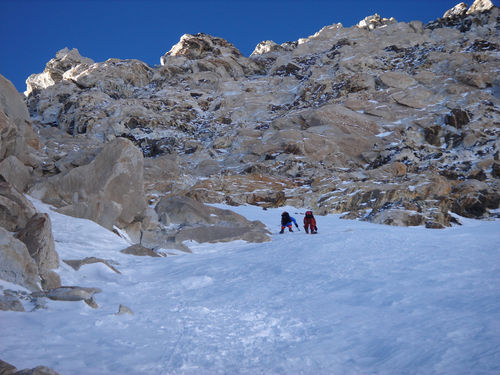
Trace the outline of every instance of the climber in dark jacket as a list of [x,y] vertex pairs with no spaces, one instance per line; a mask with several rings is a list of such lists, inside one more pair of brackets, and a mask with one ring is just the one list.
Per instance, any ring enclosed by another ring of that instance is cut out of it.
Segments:
[[289,231],[292,232],[293,232],[292,227],[292,222],[298,229],[298,225],[295,219],[288,214],[288,212],[283,212],[281,216],[281,229],[280,234],[284,233],[285,226],[286,227],[288,227]]

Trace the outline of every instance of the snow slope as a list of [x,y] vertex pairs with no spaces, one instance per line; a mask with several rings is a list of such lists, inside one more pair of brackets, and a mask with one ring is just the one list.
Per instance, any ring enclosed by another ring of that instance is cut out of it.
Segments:
[[[273,236],[272,242],[260,244],[237,242],[221,244],[188,244],[195,253],[160,258],[138,257],[118,253],[129,244],[91,221],[71,218],[52,212],[44,205],[36,203],[39,208],[50,212],[60,259],[76,259],[93,256],[116,260],[120,275],[102,264],[85,265],[77,272],[62,262],[58,271],[65,285],[100,287],[104,291],[95,296],[100,308],[95,310],[80,302],[47,301],[46,308],[26,313],[0,311],[0,358],[20,368],[47,365],[63,375],[87,374],[500,374],[500,221],[475,221],[460,218],[464,225],[443,230],[391,227],[341,219],[336,215],[318,218],[319,235],[306,235],[303,231]],[[277,234],[281,209],[264,211],[254,207],[233,208],[250,219],[259,219]],[[116,315],[120,303],[130,308],[135,315]],[[304,217],[288,206],[288,211],[300,221]],[[34,308],[26,302],[26,310]]]

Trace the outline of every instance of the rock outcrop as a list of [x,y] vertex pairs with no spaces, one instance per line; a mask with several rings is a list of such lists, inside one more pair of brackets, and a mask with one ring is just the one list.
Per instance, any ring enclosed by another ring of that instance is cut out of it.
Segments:
[[109,229],[116,225],[122,228],[142,219],[146,209],[143,184],[143,157],[140,151],[128,140],[124,138],[117,138],[104,146],[102,150],[91,163],[70,170],[65,174],[58,174],[34,186],[30,192],[33,196],[58,207],[60,212],[72,216],[90,219]]
[[[38,139],[33,131],[31,121],[25,104],[21,96],[9,81],[0,76],[0,213],[0,278],[7,281],[20,285],[32,291],[60,286],[59,276],[52,270],[58,267],[58,256],[55,249],[50,220],[47,215],[37,213],[35,208],[23,193],[34,178],[33,170],[40,166],[36,154],[38,146]],[[5,306],[17,311],[25,310],[18,307],[23,305],[18,301],[12,300],[13,296],[2,293],[1,297]]]

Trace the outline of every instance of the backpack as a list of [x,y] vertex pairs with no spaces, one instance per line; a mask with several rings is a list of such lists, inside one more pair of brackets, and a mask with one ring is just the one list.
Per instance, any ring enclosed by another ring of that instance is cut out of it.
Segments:
[[314,217],[312,211],[306,211],[305,213],[305,217],[308,218],[312,218]]
[[283,212],[281,216],[281,221],[282,225],[285,225],[291,221],[290,216],[287,212]]

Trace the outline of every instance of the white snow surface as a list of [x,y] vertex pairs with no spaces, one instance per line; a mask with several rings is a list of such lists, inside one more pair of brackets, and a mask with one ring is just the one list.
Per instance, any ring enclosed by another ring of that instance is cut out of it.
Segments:
[[[218,244],[188,243],[194,253],[159,258],[139,257],[120,253],[129,243],[91,221],[62,216],[36,201],[37,208],[50,213],[56,244],[61,261],[58,271],[64,284],[100,288],[102,292],[94,296],[100,308],[92,309],[83,302],[46,301],[46,308],[33,311],[30,302],[24,302],[27,313],[0,311],[0,358],[21,369],[44,365],[55,369],[60,375],[95,374],[500,374],[500,221],[477,221],[460,218],[464,225],[440,230],[392,227],[339,219],[339,215],[317,216],[319,235],[306,235],[303,230],[277,235],[281,209],[264,210],[250,206],[230,208],[250,219],[262,220],[274,233],[271,242],[257,244],[240,241]],[[94,256],[116,261],[119,275],[101,263],[86,265],[76,272],[61,260]],[[116,315],[120,304],[127,306],[134,314]],[[301,223],[303,211],[285,207]]]

